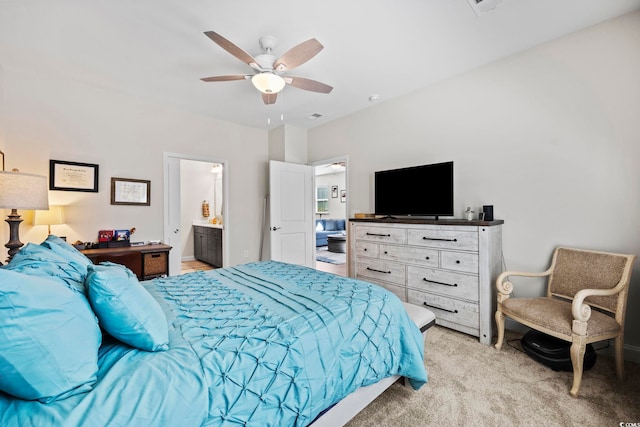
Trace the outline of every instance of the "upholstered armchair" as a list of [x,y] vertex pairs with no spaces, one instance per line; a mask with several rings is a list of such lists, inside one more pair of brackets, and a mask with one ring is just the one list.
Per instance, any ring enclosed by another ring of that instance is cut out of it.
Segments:
[[[499,351],[503,343],[505,317],[508,317],[528,327],[571,343],[570,354],[573,370],[573,384],[569,392],[573,397],[577,397],[582,378],[584,354],[587,344],[608,339],[615,339],[615,353],[616,373],[619,380],[623,380],[624,374],[623,341],[624,337],[624,326],[628,289],[632,266],[637,256],[558,247],[554,252],[551,265],[546,271],[539,273],[513,272],[508,271],[501,273],[497,279],[497,310],[495,314],[498,336],[495,346]],[[509,276],[540,277],[548,277],[546,296],[534,298],[512,298],[513,286],[509,280]]]

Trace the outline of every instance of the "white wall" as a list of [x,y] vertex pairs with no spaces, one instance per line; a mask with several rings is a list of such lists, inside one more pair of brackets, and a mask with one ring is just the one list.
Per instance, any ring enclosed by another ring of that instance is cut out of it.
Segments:
[[[542,271],[547,267],[552,249],[558,245],[640,254],[640,166],[640,12],[635,12],[464,74],[404,97],[386,102],[351,116],[314,129],[308,132],[310,161],[349,153],[350,211],[373,212],[373,174],[376,170],[453,160],[455,167],[455,210],[458,218],[466,206],[473,206],[476,213],[483,204],[493,204],[495,217],[504,220],[503,245],[506,267],[511,270]],[[640,262],[635,263],[627,315],[626,345],[640,351],[640,289]],[[540,295],[542,287],[538,282],[528,289],[525,282],[517,281],[515,295]]]
[[[99,229],[118,229],[136,227],[135,240],[163,239],[163,152],[181,153],[228,159],[229,187],[229,217],[224,220],[231,231],[229,265],[258,259],[260,234],[262,202],[266,193],[268,148],[266,131],[248,128],[177,110],[53,75],[44,75],[5,67],[3,71],[1,120],[8,169],[16,167],[25,172],[48,175],[49,160],[54,159],[99,164],[99,193],[50,191],[50,204],[68,205],[65,214],[68,226],[59,226],[70,241],[95,241]],[[110,206],[110,177],[119,177],[151,180],[151,206]],[[32,227],[30,222],[25,220],[19,229],[22,242],[41,242],[46,236],[46,227]],[[0,239],[8,241],[8,227],[1,227]],[[245,249],[249,251],[249,258],[242,257]]]

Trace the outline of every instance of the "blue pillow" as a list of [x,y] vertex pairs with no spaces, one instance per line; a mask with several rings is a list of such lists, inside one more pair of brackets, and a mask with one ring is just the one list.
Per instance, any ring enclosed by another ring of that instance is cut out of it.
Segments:
[[70,288],[84,294],[84,282],[86,274],[86,267],[81,268],[77,268],[67,259],[53,251],[47,247],[30,243],[28,243],[17,252],[9,263],[4,268],[17,272],[32,276],[36,276],[56,279]]
[[48,278],[26,275],[0,268],[0,390],[21,399],[36,400],[46,403],[89,391],[95,382],[98,369],[98,349],[101,343],[101,335],[96,318],[85,298],[57,281]]
[[327,219],[325,222],[325,231],[336,231],[336,221],[331,219]]
[[41,244],[41,246],[47,247],[58,255],[67,260],[71,266],[79,272],[86,276],[88,266],[92,264],[92,261],[74,247],[60,237],[53,235],[49,235]]
[[88,298],[104,330],[117,339],[136,348],[148,351],[164,350],[168,348],[168,327],[166,317],[159,304],[153,297],[138,281],[136,276],[127,268],[121,265],[109,262],[104,262],[99,265],[89,265],[86,283]]

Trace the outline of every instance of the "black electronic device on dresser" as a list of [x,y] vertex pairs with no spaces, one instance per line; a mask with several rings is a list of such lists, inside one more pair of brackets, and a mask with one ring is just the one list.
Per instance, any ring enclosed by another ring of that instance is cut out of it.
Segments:
[[453,162],[446,162],[375,172],[375,214],[385,216],[433,216],[454,216],[454,185]]

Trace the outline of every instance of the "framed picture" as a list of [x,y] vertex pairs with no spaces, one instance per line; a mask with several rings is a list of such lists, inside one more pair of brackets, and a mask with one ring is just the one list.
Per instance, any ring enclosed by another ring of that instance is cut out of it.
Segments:
[[99,166],[95,164],[72,162],[56,160],[50,160],[49,183],[49,190],[71,191],[90,192],[98,192],[98,178]]
[[346,190],[341,190],[340,193],[340,199],[341,203],[345,203],[346,201]]
[[331,197],[333,198],[337,198],[338,196],[338,187],[337,185],[333,185],[332,187],[331,185]]
[[119,178],[111,177],[111,205],[131,205],[150,206],[150,180],[143,180],[123,178]]

